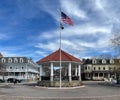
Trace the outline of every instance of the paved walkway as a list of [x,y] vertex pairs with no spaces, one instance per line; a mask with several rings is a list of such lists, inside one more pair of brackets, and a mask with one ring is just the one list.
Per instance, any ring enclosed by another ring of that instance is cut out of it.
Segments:
[[74,98],[81,98],[85,97],[83,98],[98,97],[102,97],[100,96],[104,97],[120,95],[120,89],[117,88],[119,87],[108,86],[99,84],[101,83],[100,81],[98,85],[98,82],[94,82],[88,81],[89,82],[84,82],[84,86],[83,87],[69,88],[61,88],[63,89],[56,88],[36,87],[35,84],[15,84],[17,85],[11,84],[6,86],[0,87],[0,95],[6,96],[10,96],[19,97],[19,96],[23,97],[27,97],[32,98],[32,97],[39,98],[71,98],[69,97]]

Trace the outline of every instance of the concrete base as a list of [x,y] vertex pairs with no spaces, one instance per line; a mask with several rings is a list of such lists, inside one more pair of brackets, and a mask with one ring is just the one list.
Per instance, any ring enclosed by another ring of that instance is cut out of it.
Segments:
[[53,76],[51,76],[50,79],[51,82],[53,82]]
[[[46,81],[38,81],[38,86],[52,87],[60,87],[60,82],[58,81],[52,81],[54,82]],[[72,82],[66,81],[62,81],[61,86],[62,87],[72,87],[79,86],[83,85],[81,81],[70,81]]]
[[69,82],[73,81],[72,80],[71,76],[69,76]]
[[81,76],[79,76],[79,81],[81,81]]

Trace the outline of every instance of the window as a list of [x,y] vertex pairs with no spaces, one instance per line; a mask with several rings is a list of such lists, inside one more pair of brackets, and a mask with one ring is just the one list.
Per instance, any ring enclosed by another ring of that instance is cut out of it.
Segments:
[[18,59],[16,58],[14,58],[14,63],[18,63]]
[[111,70],[111,67],[109,67],[109,70]]
[[103,70],[105,70],[105,67],[103,67]]
[[21,68],[24,69],[24,67]]
[[12,63],[12,58],[8,58],[8,63]]
[[9,68],[12,69],[12,67]]
[[98,67],[98,70],[100,70],[100,67]]
[[97,62],[94,58],[92,62],[93,64],[97,64]]
[[88,65],[87,69],[89,70],[90,68]]
[[5,61],[5,58],[2,58],[1,62],[2,60],[2,63],[5,63],[6,59]]
[[114,60],[112,58],[110,61],[110,64],[114,64]]
[[116,67],[114,67],[114,70],[116,70]]
[[95,66],[94,69],[95,70],[96,70]]
[[23,63],[23,58],[20,58],[20,63]]
[[103,73],[99,73],[99,76],[102,77],[103,77]]
[[106,64],[106,60],[104,58],[102,61],[102,64]]
[[98,73],[93,74],[97,77],[98,75]]

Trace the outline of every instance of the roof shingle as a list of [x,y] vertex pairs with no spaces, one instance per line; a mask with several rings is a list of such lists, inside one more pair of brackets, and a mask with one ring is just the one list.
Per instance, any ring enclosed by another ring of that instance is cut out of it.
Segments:
[[[54,61],[60,61],[60,49],[56,51],[42,59],[41,59],[38,61],[37,62],[38,64],[43,62]],[[61,51],[61,61],[68,61],[81,62],[81,60],[69,54],[62,50]]]

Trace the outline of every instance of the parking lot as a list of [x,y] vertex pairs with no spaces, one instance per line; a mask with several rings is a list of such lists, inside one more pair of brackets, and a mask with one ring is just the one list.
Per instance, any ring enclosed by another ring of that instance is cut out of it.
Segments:
[[57,88],[51,88],[41,87],[35,86],[37,85],[32,83],[20,84],[12,84],[0,86],[0,95],[5,96],[17,96],[22,97],[20,96],[25,97],[33,97],[37,98],[35,97],[42,98],[40,97],[46,98],[50,98],[51,96],[51,98],[55,97],[60,98],[64,97],[67,98],[73,97],[77,98],[82,97],[97,97],[104,96],[102,97],[107,96],[113,96],[120,95],[120,89],[119,89],[120,87],[110,86],[98,84],[99,83],[101,82],[97,82],[87,81],[88,82],[83,82],[84,84],[84,86],[73,88],[61,88],[63,89]]

